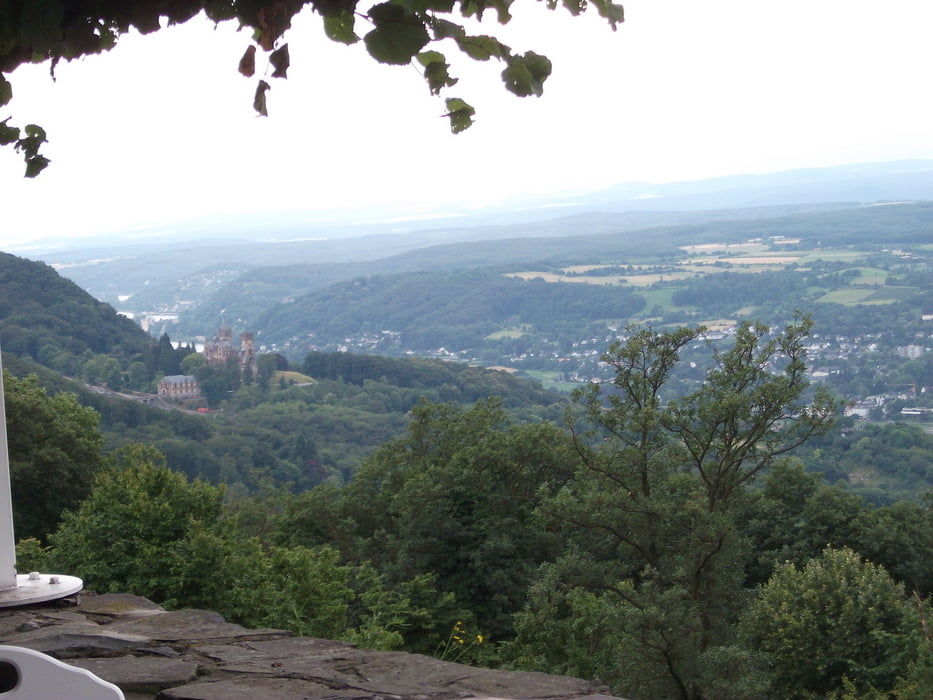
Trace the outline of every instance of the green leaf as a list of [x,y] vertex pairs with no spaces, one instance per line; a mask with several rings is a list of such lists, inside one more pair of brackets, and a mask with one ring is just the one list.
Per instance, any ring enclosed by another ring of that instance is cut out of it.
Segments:
[[446,38],[460,39],[466,36],[466,32],[463,26],[455,23],[448,20],[431,17],[429,19],[429,25],[433,32],[435,40],[440,40]]
[[[26,136],[18,140],[15,147],[18,151],[23,151],[27,159],[37,157],[39,148],[47,141],[45,130],[36,125],[30,124],[25,127]],[[43,164],[42,168],[46,167]]]
[[454,0],[408,0],[407,4],[414,12],[419,13],[433,12],[448,13],[452,12],[455,2]]
[[502,43],[495,37],[487,35],[476,35],[474,36],[465,36],[461,38],[455,38],[459,48],[471,58],[475,60],[484,61],[488,60],[493,57],[503,59],[509,56],[510,52],[510,48]]
[[453,134],[460,133],[470,127],[473,123],[473,117],[475,113],[475,109],[463,100],[459,98],[447,98],[445,102],[448,112],[444,115],[450,119],[451,129]]
[[[562,0],[562,5],[569,11],[571,15],[576,16],[580,15],[586,8],[587,4],[586,0]],[[554,9],[553,5],[548,8],[550,9]]]
[[531,51],[527,51],[524,56],[526,64],[536,81],[543,83],[551,73],[552,67],[551,61],[545,56]]
[[613,31],[617,30],[617,25],[624,22],[624,10],[623,6],[613,3],[609,0],[592,0],[593,4],[597,7],[598,14],[608,20]]
[[445,57],[441,52],[431,50],[419,53],[416,57],[419,62],[422,66],[426,67],[433,63],[441,62],[442,63],[446,62]]
[[478,20],[482,20],[483,13],[487,8],[487,4],[486,0],[461,0],[461,14],[465,17],[475,16]]
[[424,75],[429,85],[431,94],[438,95],[443,87],[451,87],[457,83],[458,79],[450,76],[449,71],[449,64],[447,63],[444,55],[435,51],[429,51],[418,54],[417,59],[425,68]]
[[509,10],[514,0],[493,0],[492,4],[496,8],[497,14],[497,21],[501,24],[506,24],[511,20],[512,16]]
[[431,40],[422,20],[399,6],[389,3],[383,3],[370,9],[369,16],[376,27],[364,36],[364,41],[371,56],[382,63],[397,65],[406,65]]
[[435,51],[428,51],[417,54],[417,59],[425,69],[424,74],[425,78],[428,82],[431,94],[438,95],[443,88],[447,87],[451,87],[457,83],[458,79],[450,76],[449,71],[450,67],[442,53]]
[[25,131],[27,135],[27,137],[40,140],[42,142],[46,141],[46,134],[45,130],[41,127],[34,124],[30,124],[25,127]]
[[334,15],[329,15],[324,17],[324,29],[325,33],[331,40],[348,45],[354,44],[359,41],[359,36],[355,33],[354,28],[355,17],[354,13],[344,10],[339,13]]
[[0,75],[0,106],[6,105],[12,98],[12,86],[1,73]]
[[20,131],[19,127],[13,127],[8,125],[9,118],[8,118],[0,122],[0,146],[5,146],[15,142],[19,139]]
[[461,0],[461,13],[464,17],[475,16],[478,20],[482,20],[484,12],[490,8],[495,8],[497,15],[497,19],[500,24],[505,24],[509,22],[511,18],[509,10],[511,5],[514,0]]
[[46,168],[50,162],[46,157],[39,155],[26,158],[26,165],[25,178],[34,178]]
[[528,96],[532,95],[539,96],[543,93],[543,83],[550,74],[551,70],[551,61],[544,56],[528,51],[522,57],[514,56],[509,58],[507,67],[502,73],[502,78],[508,90],[519,96]]

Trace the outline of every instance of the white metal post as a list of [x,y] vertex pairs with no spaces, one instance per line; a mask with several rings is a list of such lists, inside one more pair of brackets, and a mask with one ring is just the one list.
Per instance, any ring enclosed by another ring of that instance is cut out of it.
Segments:
[[2,377],[2,359],[0,359],[0,591],[17,587],[17,581],[15,561],[15,543],[13,527],[11,487],[6,418],[5,411],[5,400]]

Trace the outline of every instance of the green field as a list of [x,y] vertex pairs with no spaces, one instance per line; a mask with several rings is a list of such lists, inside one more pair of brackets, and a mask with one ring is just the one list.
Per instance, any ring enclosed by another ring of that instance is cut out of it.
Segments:
[[534,370],[524,370],[523,374],[541,383],[544,388],[558,391],[568,393],[575,387],[580,385],[572,382],[565,382],[557,381],[556,377],[560,374],[554,371]]
[[868,298],[868,303],[884,303],[908,299],[919,291],[917,287],[895,286],[886,286],[876,289],[872,295]]
[[[795,269],[800,272],[831,267],[832,275],[828,276],[826,287],[810,284],[805,297],[810,301],[839,304],[845,306],[889,304],[911,298],[919,291],[918,287],[886,285],[893,270],[877,262],[878,251],[870,248],[841,247],[836,249],[790,250],[783,246],[757,241],[743,243],[723,243],[683,246],[679,249],[685,254],[679,261],[660,265],[635,264],[631,261],[626,261],[627,271],[635,274],[601,276],[587,273],[612,265],[606,263],[568,266],[552,272],[530,270],[508,274],[525,279],[540,278],[548,282],[570,282],[588,284],[626,284],[638,288],[638,294],[645,299],[645,308],[635,317],[643,322],[671,312],[697,313],[698,306],[674,306],[673,297],[679,282],[693,278],[721,274],[725,272],[750,274]],[[727,314],[747,318],[756,312],[756,306],[745,304]],[[846,274],[843,288],[832,289],[839,281],[839,273]],[[506,330],[489,337],[519,337]],[[839,269],[839,263],[852,267]],[[885,251],[889,255],[900,258],[890,251]]]
[[287,384],[304,384],[316,382],[316,380],[306,375],[296,371],[277,371],[273,374],[273,378],[276,382],[283,378]]
[[528,334],[528,326],[522,326],[520,327],[516,327],[500,330],[486,336],[486,339],[490,340],[509,339],[515,339]]
[[[675,289],[671,287],[666,287],[662,288],[655,288],[638,291],[638,295],[644,298],[646,303],[643,313],[641,315],[642,318],[647,318],[651,315],[651,311],[657,306],[665,310],[669,310],[674,308],[672,297]],[[691,311],[696,310],[691,307],[680,307],[682,310]]]
[[842,304],[848,306],[854,306],[858,304],[871,303],[889,303],[894,300],[869,302],[869,298],[875,294],[875,290],[871,288],[850,286],[842,289],[834,290],[818,298],[817,302]]
[[851,284],[858,285],[884,285],[888,275],[888,271],[882,269],[870,267],[854,267],[859,273],[859,277],[853,280]]

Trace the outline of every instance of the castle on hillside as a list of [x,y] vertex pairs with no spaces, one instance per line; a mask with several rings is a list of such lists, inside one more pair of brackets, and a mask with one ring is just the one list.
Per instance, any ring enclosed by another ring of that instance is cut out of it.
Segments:
[[229,325],[223,322],[214,338],[207,340],[204,349],[204,354],[207,365],[213,367],[223,367],[227,365],[228,361],[235,358],[238,362],[242,373],[248,368],[250,372],[255,372],[256,359],[253,333],[245,332],[239,335],[239,347],[234,347],[232,330]]

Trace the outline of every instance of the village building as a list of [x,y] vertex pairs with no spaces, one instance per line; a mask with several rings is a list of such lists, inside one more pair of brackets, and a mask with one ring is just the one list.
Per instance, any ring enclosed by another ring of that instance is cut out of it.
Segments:
[[157,391],[159,397],[170,399],[195,399],[201,396],[199,384],[193,375],[170,375],[164,377],[159,383]]

